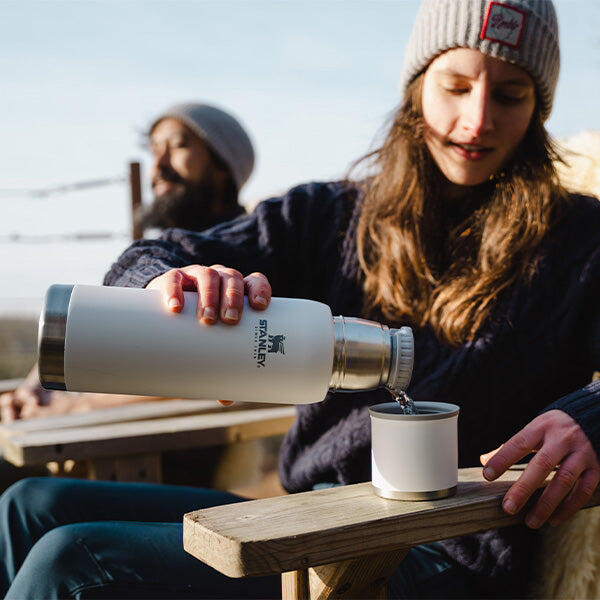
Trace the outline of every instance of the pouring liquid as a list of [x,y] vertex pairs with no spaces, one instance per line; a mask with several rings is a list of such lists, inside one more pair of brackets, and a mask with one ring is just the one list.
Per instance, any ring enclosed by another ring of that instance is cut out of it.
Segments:
[[412,399],[402,390],[398,390],[391,388],[387,388],[393,398],[399,405],[403,413],[407,415],[415,415],[419,413]]

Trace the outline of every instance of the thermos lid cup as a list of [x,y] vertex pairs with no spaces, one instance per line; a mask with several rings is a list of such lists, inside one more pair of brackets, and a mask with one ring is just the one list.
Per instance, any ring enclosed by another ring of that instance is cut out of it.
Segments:
[[40,382],[45,389],[60,390],[65,391],[64,358],[67,317],[73,286],[56,284],[50,287],[46,294],[39,321],[38,338],[38,365]]
[[415,403],[419,414],[405,414],[402,408],[398,402],[391,402],[379,404],[369,407],[369,412],[373,417],[378,418],[396,420],[419,421],[445,419],[458,415],[460,410],[458,406],[450,403],[432,402],[419,401]]
[[446,497],[455,493],[457,488],[458,468],[457,418],[460,410],[457,405],[440,402],[416,402],[417,415],[404,414],[402,407],[395,401],[369,407],[371,419],[372,473],[372,484],[375,494],[385,498],[401,500],[428,500]]

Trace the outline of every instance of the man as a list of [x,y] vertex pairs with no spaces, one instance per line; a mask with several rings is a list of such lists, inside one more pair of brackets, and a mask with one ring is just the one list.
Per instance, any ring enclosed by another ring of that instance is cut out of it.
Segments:
[[238,202],[238,193],[251,174],[254,163],[254,151],[249,137],[237,120],[227,113],[214,106],[188,103],[175,105],[164,111],[152,124],[149,131],[149,144],[154,160],[151,172],[154,201],[150,209],[138,216],[144,226],[157,228],[178,227],[199,231],[236,217],[245,212]]
[[[152,156],[151,181],[154,198],[152,206],[136,215],[145,228],[157,228],[178,227],[198,231],[232,219],[246,212],[238,202],[239,192],[252,173],[255,159],[254,150],[248,134],[234,117],[217,107],[201,103],[184,103],[172,106],[160,114],[149,127],[148,136]],[[144,400],[146,397],[49,392],[40,387],[36,364],[25,381],[16,391],[0,395],[0,416],[3,423],[22,418],[58,414]]]

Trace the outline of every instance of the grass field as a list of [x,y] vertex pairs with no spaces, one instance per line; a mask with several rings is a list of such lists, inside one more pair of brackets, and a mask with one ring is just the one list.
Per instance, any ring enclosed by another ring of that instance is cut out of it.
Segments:
[[37,353],[37,319],[18,318],[0,318],[0,380],[24,377],[29,371],[35,362]]

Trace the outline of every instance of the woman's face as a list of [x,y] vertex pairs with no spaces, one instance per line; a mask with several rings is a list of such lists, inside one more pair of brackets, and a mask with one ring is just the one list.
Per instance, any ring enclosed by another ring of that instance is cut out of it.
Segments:
[[436,58],[425,71],[422,92],[422,108],[425,125],[425,142],[437,166],[448,180],[456,185],[473,186],[487,181],[492,174],[500,172],[517,148],[527,131],[535,106],[535,92],[533,80],[523,69],[498,59],[485,55],[475,49],[457,48],[448,51]]

